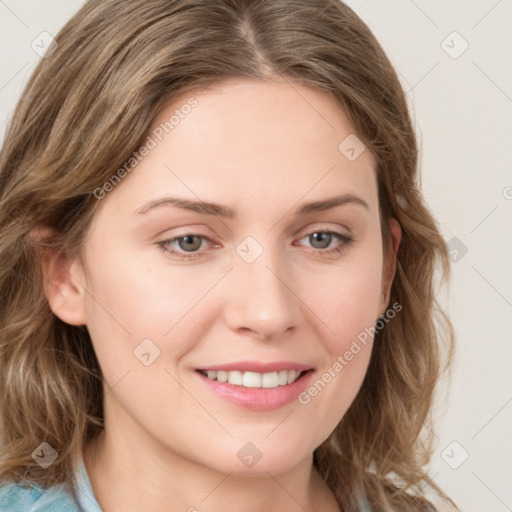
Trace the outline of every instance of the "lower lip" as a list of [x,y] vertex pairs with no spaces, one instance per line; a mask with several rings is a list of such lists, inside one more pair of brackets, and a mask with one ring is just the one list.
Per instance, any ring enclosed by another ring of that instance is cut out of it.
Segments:
[[298,395],[306,389],[312,377],[313,370],[309,370],[291,384],[280,386],[273,388],[253,388],[219,382],[208,378],[197,371],[195,372],[204,383],[215,393],[230,402],[238,406],[249,410],[260,411],[268,411],[280,408],[296,400]]

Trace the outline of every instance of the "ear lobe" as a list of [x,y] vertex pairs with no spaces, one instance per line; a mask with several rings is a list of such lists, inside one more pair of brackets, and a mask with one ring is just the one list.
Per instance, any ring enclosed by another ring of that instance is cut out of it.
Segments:
[[402,233],[401,227],[397,219],[391,217],[389,225],[391,235],[390,246],[388,249],[388,256],[383,269],[382,284],[382,306],[385,310],[389,302],[390,298],[390,292],[396,270],[397,254],[399,245],[401,241]]
[[78,257],[72,259],[67,257],[49,242],[53,237],[53,232],[45,227],[31,233],[31,238],[35,244],[39,245],[42,260],[45,294],[48,300],[50,307],[54,314],[64,322],[73,325],[86,325],[85,302],[85,290],[81,283],[84,283],[84,275],[81,263]]

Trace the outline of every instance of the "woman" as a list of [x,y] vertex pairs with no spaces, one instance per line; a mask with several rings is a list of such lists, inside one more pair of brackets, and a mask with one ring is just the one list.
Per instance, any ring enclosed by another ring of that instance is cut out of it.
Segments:
[[433,511],[427,488],[453,504],[428,477],[425,468],[432,452],[428,418],[441,368],[441,342],[447,340],[447,362],[453,351],[453,328],[435,300],[434,273],[438,261],[447,276],[448,260],[444,242],[419,192],[416,141],[403,92],[392,66],[366,25],[344,3],[328,0],[126,0],[88,1],[55,38],[58,44],[38,66],[21,98],[4,143],[0,165],[1,380],[1,507],[10,510],[190,510]]

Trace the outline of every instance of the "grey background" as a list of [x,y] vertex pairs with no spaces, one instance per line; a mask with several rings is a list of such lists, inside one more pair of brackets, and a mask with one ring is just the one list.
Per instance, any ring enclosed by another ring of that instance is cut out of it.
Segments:
[[[458,349],[451,383],[441,388],[436,427],[437,449],[430,471],[431,476],[466,512],[512,512],[512,378],[512,254],[511,231],[512,209],[512,0],[348,0],[349,4],[371,28],[384,47],[399,73],[409,99],[422,147],[422,188],[452,252],[453,274],[450,289],[441,292],[440,299],[448,310],[456,329]],[[55,35],[83,2],[76,0],[0,0],[0,134],[1,138],[22,88],[40,57],[36,51],[48,44],[43,32]]]

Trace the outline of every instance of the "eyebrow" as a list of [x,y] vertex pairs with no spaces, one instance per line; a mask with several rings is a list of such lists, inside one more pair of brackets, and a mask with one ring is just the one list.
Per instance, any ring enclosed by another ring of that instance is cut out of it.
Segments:
[[[141,215],[149,211],[162,206],[174,206],[201,214],[218,216],[230,219],[236,218],[237,214],[236,210],[224,205],[209,202],[192,200],[174,197],[165,197],[150,201],[137,209],[134,213]],[[344,194],[335,197],[303,204],[296,209],[294,213],[295,216],[303,216],[315,212],[327,210],[339,206],[347,204],[355,204],[360,205],[369,210],[370,209],[366,201],[359,197],[352,194]]]

